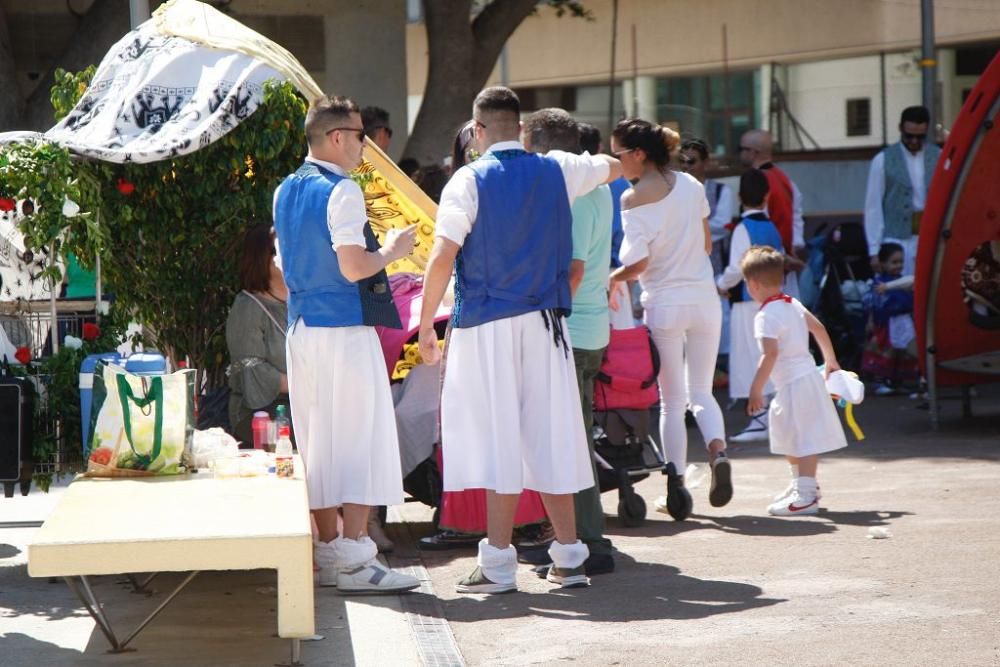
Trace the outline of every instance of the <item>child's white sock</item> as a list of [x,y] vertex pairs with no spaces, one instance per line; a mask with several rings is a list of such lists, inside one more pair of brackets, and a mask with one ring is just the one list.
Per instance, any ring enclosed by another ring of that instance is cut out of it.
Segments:
[[798,464],[789,464],[789,467],[792,479],[795,480],[799,475],[799,468]]
[[795,485],[800,497],[807,498],[815,498],[817,494],[817,485],[815,477],[800,477],[795,478]]

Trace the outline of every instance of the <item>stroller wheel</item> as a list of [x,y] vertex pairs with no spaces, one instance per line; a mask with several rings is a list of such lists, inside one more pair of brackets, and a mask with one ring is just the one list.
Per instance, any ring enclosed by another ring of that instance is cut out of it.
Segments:
[[643,498],[639,495],[633,492],[621,498],[619,502],[617,511],[619,519],[625,527],[638,527],[644,524],[647,511],[646,504]]

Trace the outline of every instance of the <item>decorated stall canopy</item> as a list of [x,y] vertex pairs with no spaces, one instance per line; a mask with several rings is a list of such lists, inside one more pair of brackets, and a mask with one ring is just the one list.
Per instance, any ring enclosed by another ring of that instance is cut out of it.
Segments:
[[[214,143],[249,117],[262,102],[265,81],[291,82],[307,101],[323,96],[323,91],[287,50],[208,5],[194,0],[171,0],[160,7],[149,20],[120,39],[105,56],[91,82],[72,112],[38,139],[54,142],[83,157],[114,163],[148,163],[186,155]],[[413,258],[393,263],[389,271],[423,272],[432,239],[435,204],[371,142],[366,149],[367,162],[360,168],[373,229],[381,235],[389,228],[416,224],[420,237]],[[20,133],[3,140],[25,140],[33,137]]]

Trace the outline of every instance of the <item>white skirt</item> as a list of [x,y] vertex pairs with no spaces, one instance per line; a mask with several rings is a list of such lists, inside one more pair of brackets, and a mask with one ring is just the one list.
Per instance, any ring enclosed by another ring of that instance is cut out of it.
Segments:
[[821,374],[816,371],[793,381],[779,389],[770,404],[769,413],[770,435],[771,453],[795,457],[802,457],[820,454],[846,447],[847,443],[839,417]]
[[394,505],[403,503],[402,478],[393,403],[384,359],[377,335],[372,327],[309,327],[299,320],[293,327],[286,344],[290,401],[297,446],[304,465],[311,509],[331,508],[347,503],[366,505]]
[[457,491],[470,488],[484,488],[511,495],[526,489],[552,494],[569,494],[595,485],[583,422],[569,331],[562,322],[569,351],[555,345],[552,331],[546,329],[540,312],[533,312],[472,327],[452,329],[442,395],[442,441],[444,465],[444,491]]
[[[749,397],[750,390],[761,354],[760,349],[754,335],[754,317],[761,307],[751,300],[732,304],[730,324],[729,369],[729,392],[731,399],[744,399]],[[769,380],[765,388],[765,395],[774,394],[773,385]]]

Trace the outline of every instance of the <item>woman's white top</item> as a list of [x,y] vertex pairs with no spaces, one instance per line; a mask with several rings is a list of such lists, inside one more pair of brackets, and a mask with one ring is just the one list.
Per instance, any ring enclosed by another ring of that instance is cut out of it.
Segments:
[[[710,210],[702,184],[686,173],[673,172],[676,178],[674,188],[660,200],[622,211],[624,238],[620,253],[621,262],[628,267],[648,257],[648,266],[639,278],[643,289],[642,303],[648,312],[659,306],[694,305],[718,298],[710,260],[705,248],[704,218],[708,217]],[[650,316],[656,317],[655,313],[647,313],[647,324],[659,326],[656,322],[649,322]]]

